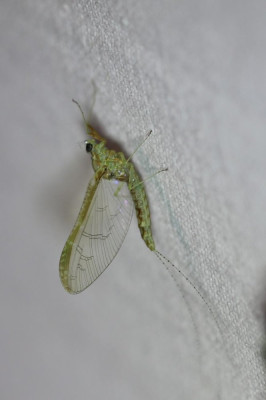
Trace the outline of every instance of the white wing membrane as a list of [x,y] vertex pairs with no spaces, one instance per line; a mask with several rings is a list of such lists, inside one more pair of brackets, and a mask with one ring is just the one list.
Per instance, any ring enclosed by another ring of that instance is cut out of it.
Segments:
[[[101,179],[99,183],[90,205],[86,216],[80,227],[73,244],[69,262],[68,279],[68,285],[72,293],[79,293],[89,286],[107,267],[116,255],[126,235],[131,221],[133,209],[133,203],[127,185],[115,180],[109,180]],[[118,186],[120,190],[115,194]]]

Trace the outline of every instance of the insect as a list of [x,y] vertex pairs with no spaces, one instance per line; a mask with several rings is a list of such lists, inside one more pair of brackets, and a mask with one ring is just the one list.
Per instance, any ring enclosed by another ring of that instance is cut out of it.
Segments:
[[[140,233],[148,248],[152,251],[156,251],[152,234],[150,214],[148,201],[143,182],[134,167],[130,159],[140,146],[135,151],[127,160],[123,153],[111,150],[106,146],[106,141],[99,134],[86,120],[79,103],[73,100],[78,106],[82,114],[87,130],[92,139],[85,142],[87,152],[91,154],[93,167],[95,174],[88,186],[82,206],[75,224],[67,240],[62,252],[59,265],[60,278],[64,288],[71,294],[79,293],[86,289],[93,281],[97,279],[113,260],[122,244],[129,227],[134,207],[136,211]],[[151,132],[150,131],[144,142]]]
[[[81,111],[87,132],[92,139],[85,141],[86,151],[91,154],[93,168],[95,173],[88,186],[77,220],[65,244],[60,258],[59,269],[60,276],[63,287],[71,294],[77,294],[83,291],[97,279],[111,263],[122,245],[130,224],[133,212],[135,207],[140,232],[143,239],[148,248],[155,254],[168,271],[177,285],[175,272],[177,272],[189,283],[205,304],[214,321],[217,328],[223,339],[223,334],[212,309],[201,293],[189,278],[166,257],[156,249],[152,234],[150,212],[144,183],[148,178],[142,181],[133,164],[130,160],[138,149],[151,133],[151,131],[130,157],[126,158],[124,153],[108,149],[106,141],[86,120],[79,103],[73,100]],[[191,316],[196,335],[197,329],[190,307],[186,301],[188,310]],[[167,170],[163,169],[156,173]]]
[[111,150],[106,146],[106,140],[86,121],[83,110],[77,101],[72,100],[80,109],[86,128],[87,132],[91,139],[85,141],[86,151],[91,154],[93,167],[95,173],[89,184],[76,222],[66,242],[60,257],[59,268],[60,278],[63,286],[69,293],[74,294],[80,293],[93,283],[111,263],[119,250],[127,233],[135,206],[140,233],[147,246],[157,257],[166,268],[175,282],[174,271],[179,273],[190,285],[206,305],[218,328],[220,330],[215,316],[210,306],[201,293],[189,278],[166,257],[156,249],[152,234],[150,213],[148,201],[144,185],[144,181],[167,169],[162,169],[142,181],[130,159],[150,135],[151,131],[127,160],[123,153]]

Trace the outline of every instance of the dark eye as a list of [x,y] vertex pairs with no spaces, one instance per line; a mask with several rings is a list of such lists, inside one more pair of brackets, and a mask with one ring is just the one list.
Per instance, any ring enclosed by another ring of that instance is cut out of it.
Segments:
[[86,150],[88,153],[92,151],[93,145],[89,142],[87,143],[86,144]]

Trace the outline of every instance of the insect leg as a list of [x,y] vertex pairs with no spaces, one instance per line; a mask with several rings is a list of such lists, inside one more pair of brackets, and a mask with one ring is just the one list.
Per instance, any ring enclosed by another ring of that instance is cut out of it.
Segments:
[[[152,178],[158,174],[162,172],[168,171],[168,168],[164,168],[147,177],[141,181],[136,183],[135,185],[131,186],[129,184],[129,188],[130,190],[135,188],[139,186],[139,185],[143,185],[146,181]],[[114,191],[114,196],[118,196],[119,193],[121,189],[125,182],[121,182],[118,186],[115,192]]]
[[114,196],[116,196],[117,197],[125,182],[120,182],[120,183],[117,188],[115,192],[114,191]]
[[158,174],[162,172],[168,171],[168,168],[164,168],[160,170],[155,172],[155,173],[145,178],[141,181],[136,183],[136,184],[131,187],[130,186],[130,190],[135,188],[140,185],[141,185],[148,180],[152,178]]
[[152,130],[150,130],[144,139],[137,147],[129,157],[126,162],[127,164],[130,160],[138,150],[144,143],[148,138],[152,132]]

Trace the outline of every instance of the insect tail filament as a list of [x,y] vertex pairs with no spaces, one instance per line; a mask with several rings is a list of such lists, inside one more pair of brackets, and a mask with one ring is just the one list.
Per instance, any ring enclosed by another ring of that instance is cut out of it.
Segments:
[[223,341],[225,342],[225,339],[222,331],[214,312],[209,304],[205,299],[199,290],[188,277],[181,269],[177,267],[167,258],[161,253],[157,250],[154,250],[155,255],[157,256],[161,263],[165,266],[171,277],[175,280],[175,279],[170,270],[169,266],[173,267],[189,284],[195,291],[199,296],[206,306],[215,323],[216,326]]

